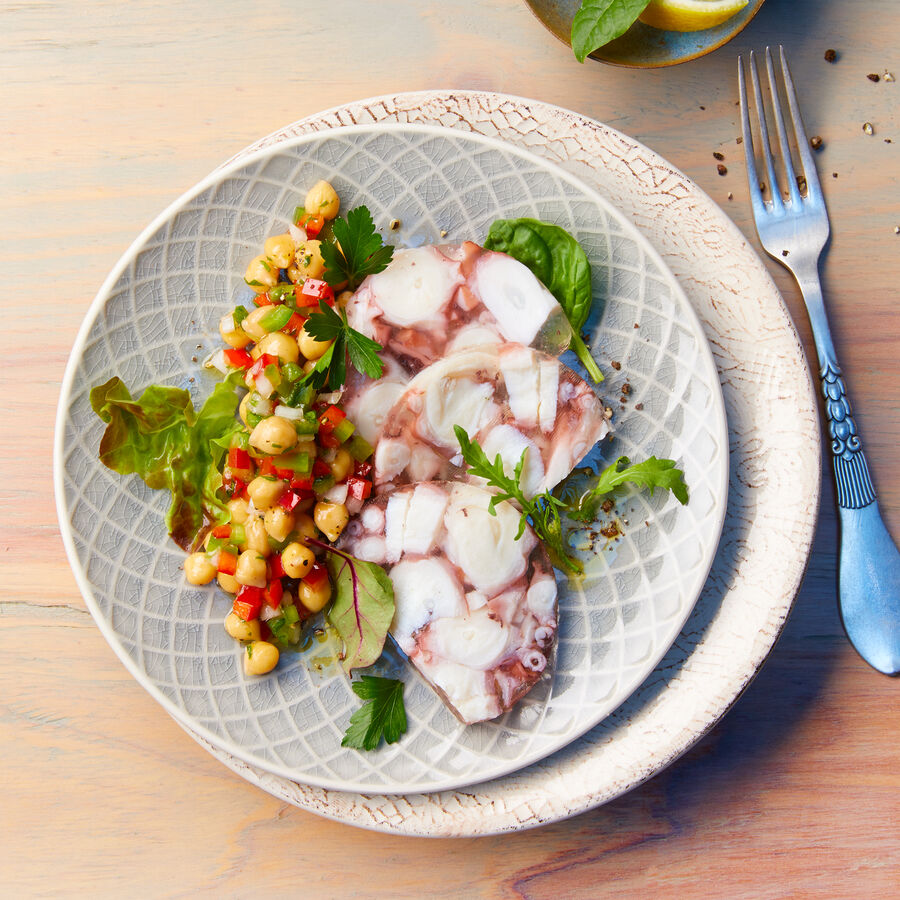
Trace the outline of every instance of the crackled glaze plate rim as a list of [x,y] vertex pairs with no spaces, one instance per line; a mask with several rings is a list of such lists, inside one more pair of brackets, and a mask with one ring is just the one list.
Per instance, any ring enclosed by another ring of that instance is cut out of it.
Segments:
[[[602,724],[558,753],[526,769],[466,791],[392,796],[330,792],[271,776],[208,744],[195,733],[192,737],[236,773],[279,799],[327,818],[371,830],[417,836],[481,836],[532,828],[583,813],[626,793],[670,765],[712,729],[750,683],[779,637],[804,574],[812,543],[820,498],[820,435],[815,388],[798,335],[784,303],[764,264],[731,220],[698,186],[655,152],[618,131],[578,113],[535,100],[484,91],[443,90],[381,95],[310,116],[266,137],[244,153],[301,133],[369,121],[420,121],[487,134],[522,143],[596,187],[638,226],[677,274],[713,346],[729,417],[733,475],[725,527],[704,595],[668,654],[640,688]],[[765,466],[767,445],[783,475],[785,447],[792,453],[786,485],[770,484]],[[768,386],[752,371],[760,359],[767,364]],[[684,240],[684,225],[695,227],[700,244]],[[717,263],[727,252],[731,271],[722,274]],[[775,446],[768,425],[776,420],[781,428]],[[757,406],[761,395],[775,407],[770,414]],[[758,450],[748,453],[747,442],[759,442]]]
[[[604,702],[559,735],[558,739],[515,758],[463,776],[416,785],[417,790],[451,790],[508,774],[557,750],[590,729],[625,698],[638,685],[666,651],[690,613],[711,564],[724,517],[728,472],[724,450],[727,434],[723,402],[715,376],[715,367],[699,322],[685,295],[655,250],[606,199],[573,175],[521,148],[485,135],[456,133],[452,137],[524,159],[576,189],[631,238],[671,290],[673,304],[678,311],[678,321],[697,339],[698,357],[708,383],[713,386],[710,399],[717,444],[714,510],[706,516],[708,537],[702,544],[702,561],[692,569],[683,603],[677,616],[667,621],[663,638],[658,638],[652,653],[640,665],[626,668],[627,675],[618,678],[616,691]],[[87,314],[74,347],[61,393],[57,429],[55,477],[59,515],[64,541],[78,582],[88,606],[102,633],[132,674],[177,721],[223,752],[236,756],[248,765],[256,765],[281,778],[297,778],[297,771],[260,758],[248,750],[201,725],[194,717],[162,692],[124,648],[108,615],[97,601],[74,545],[65,491],[64,440],[66,416],[85,344],[119,279],[150,239],[193,199],[249,165],[264,162],[291,145],[317,144],[322,135],[308,134],[237,157],[225,164],[173,202],[139,235],[108,276]],[[448,137],[448,130],[433,126],[389,123],[342,128],[338,131],[348,133],[416,131],[438,137]],[[374,789],[367,783],[316,777],[303,773],[305,783],[332,790],[358,791]],[[410,788],[400,782],[377,787],[385,793],[402,793]]]

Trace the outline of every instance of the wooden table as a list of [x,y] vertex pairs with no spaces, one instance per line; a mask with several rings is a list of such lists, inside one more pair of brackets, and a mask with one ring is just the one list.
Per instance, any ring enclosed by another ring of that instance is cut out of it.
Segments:
[[[781,41],[789,51],[809,131],[825,139],[819,161],[835,235],[823,270],[832,326],[889,528],[900,537],[900,320],[895,311],[900,270],[899,84],[868,81],[867,73],[900,72],[900,8],[894,0],[770,0],[741,38],[709,57],[668,71],[633,71],[576,62],[518,0],[454,4],[307,0],[306,4],[276,3],[61,0],[0,3],[1,220],[8,363],[2,367],[0,573],[0,744],[3,754],[0,895],[355,897],[888,897],[900,893],[900,683],[870,671],[845,641],[836,611],[836,523],[831,482],[825,479],[819,528],[806,579],[783,637],[756,681],[715,730],[666,773],[601,809],[539,830],[497,838],[429,841],[359,831],[285,806],[232,774],[192,742],[123,669],[86,612],[62,549],[50,481],[53,420],[63,368],[80,322],[104,276],[140,229],[172,199],[245,144],[293,120],[343,101],[400,90],[449,87],[501,90],[574,108],[645,142],[699,182],[755,243],[737,146],[735,54]],[[786,273],[771,267],[808,349],[812,345],[799,294]],[[727,175],[717,175],[715,150],[724,152]],[[829,46],[840,53],[833,66],[822,59]]]

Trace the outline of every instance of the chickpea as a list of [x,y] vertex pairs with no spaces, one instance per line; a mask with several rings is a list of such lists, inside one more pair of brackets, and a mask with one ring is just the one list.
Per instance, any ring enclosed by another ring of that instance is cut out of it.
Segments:
[[249,439],[251,445],[262,452],[272,455],[277,455],[288,451],[294,447],[297,442],[297,433],[292,423],[287,419],[274,415],[266,418],[259,422],[253,430]]
[[256,640],[247,645],[244,657],[244,670],[246,675],[262,675],[272,671],[279,661],[279,650],[274,644],[264,641]]
[[241,327],[235,325],[232,314],[227,314],[220,319],[219,326],[220,334],[224,342],[234,349],[241,349],[251,342],[251,338],[245,333]]
[[298,597],[301,604],[308,610],[314,613],[320,611],[329,601],[331,597],[332,588],[329,580],[324,579],[316,585],[312,586],[303,581],[299,582]]
[[307,213],[313,215],[317,214],[321,215],[327,220],[334,219],[338,214],[340,207],[340,202],[337,192],[329,182],[320,180],[309,189],[305,198],[304,207]]
[[255,517],[248,520],[245,526],[247,550],[243,552],[253,552],[266,558],[271,554],[271,549],[268,538],[268,533],[266,532],[263,519],[258,517]]
[[294,241],[290,233],[284,233],[279,235],[269,237],[265,242],[264,247],[264,253],[278,268],[285,268],[292,262],[296,248]]
[[298,542],[291,542],[283,551],[281,557],[283,569],[288,576],[294,578],[301,578],[309,572],[316,558],[314,552],[307,546]]
[[313,516],[316,526],[325,534],[329,541],[333,542],[337,540],[349,521],[349,515],[346,505],[342,503],[333,503],[325,501],[321,501],[316,504]]
[[342,482],[349,475],[353,468],[354,461],[348,451],[343,448],[339,448],[336,453],[334,459],[331,464],[331,471],[336,482]]
[[260,354],[266,353],[278,357],[282,363],[296,363],[299,358],[299,348],[296,340],[289,335],[279,332],[274,332],[267,335],[261,339],[253,350],[258,350]]
[[219,571],[217,579],[219,585],[226,593],[235,594],[239,591],[241,586],[234,576]]
[[249,505],[247,500],[243,498],[235,498],[227,502],[227,507],[231,514],[231,522],[236,525],[243,525],[247,520],[249,516]]
[[247,267],[245,274],[245,281],[257,293],[264,293],[270,288],[277,284],[279,267],[272,261],[267,259],[263,254],[254,258]]
[[295,521],[294,530],[301,540],[305,540],[309,538],[317,538],[319,534],[318,530],[312,517],[305,513],[299,513],[295,512]]
[[259,341],[269,333],[261,326],[260,321],[272,308],[270,305],[263,305],[251,311],[241,324],[241,328],[254,340]]
[[279,542],[284,541],[294,528],[294,517],[292,513],[279,506],[272,506],[266,512],[264,518],[264,525],[267,532],[273,539]]
[[191,554],[185,559],[184,566],[184,570],[186,579],[190,584],[197,585],[204,585],[210,583],[216,576],[216,568],[205,553],[201,552],[196,552]]
[[301,275],[301,280],[307,278],[320,278],[325,269],[325,263],[321,251],[321,242],[317,240],[309,240],[298,245],[295,254],[293,268]]
[[333,342],[329,340],[323,341],[318,341],[309,334],[304,327],[301,331],[297,340],[300,351],[306,359],[310,361],[317,360],[323,355]]
[[248,392],[242,399],[239,405],[239,417],[246,427],[247,425],[247,420],[248,406],[250,395]]
[[260,640],[260,624],[258,618],[250,621],[245,621],[238,616],[233,611],[225,619],[224,626],[227,633],[233,638],[239,641],[245,642],[256,641]]
[[283,481],[266,476],[257,476],[248,484],[247,491],[257,510],[265,510],[277,503],[287,486]]
[[241,585],[263,588],[267,583],[267,570],[265,558],[257,551],[249,549],[241,553],[238,559],[235,577]]
[[353,296],[353,292],[349,290],[344,290],[337,295],[336,302],[339,307],[344,308],[352,297]]

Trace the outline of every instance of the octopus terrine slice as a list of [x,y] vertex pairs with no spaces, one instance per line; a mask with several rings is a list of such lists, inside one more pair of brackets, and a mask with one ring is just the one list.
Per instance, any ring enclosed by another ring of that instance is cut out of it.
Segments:
[[467,474],[453,426],[461,425],[471,438],[477,439],[491,461],[499,454],[510,477],[525,452],[521,486],[529,498],[556,486],[610,429],[604,406],[587,383],[555,358],[518,344],[506,344],[469,349],[447,356],[420,372],[398,396],[386,419],[375,453],[375,486],[380,492],[414,481],[471,479]]
[[368,504],[341,539],[341,547],[357,557],[385,566],[393,585],[396,607],[390,633],[410,661],[463,723],[470,724],[498,717],[523,697],[541,677],[555,648],[557,631],[557,585],[548,555],[528,525],[517,540],[520,514],[508,501],[497,504],[495,516],[489,511],[490,491],[464,483],[430,482],[405,486]]
[[446,354],[469,347],[515,341],[557,356],[567,348],[573,332],[558,302],[526,266],[506,254],[485,250],[471,241],[456,245],[427,246],[398,250],[385,270],[367,278],[348,302],[346,309],[349,325],[381,344],[385,373],[376,383],[355,372],[351,372],[342,398],[345,409],[361,435],[372,444],[378,438],[385,415],[404,386],[415,374]]

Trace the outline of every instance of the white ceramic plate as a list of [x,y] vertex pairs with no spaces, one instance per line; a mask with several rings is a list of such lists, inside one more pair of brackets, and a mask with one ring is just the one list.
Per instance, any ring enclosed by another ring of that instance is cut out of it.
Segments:
[[[626,698],[665,653],[686,619],[707,576],[721,528],[727,490],[727,438],[722,399],[715,368],[696,316],[655,251],[607,202],[572,176],[529,153],[488,138],[423,126],[375,125],[334,130],[281,143],[214,174],[164,212],[127,251],[94,301],[73,353],[62,394],[57,437],[57,481],[62,531],[84,596],[102,631],[133,674],[178,720],[224,751],[276,774],[330,789],[391,792],[447,789],[502,776],[558,750],[596,724]],[[692,493],[686,508],[664,495],[634,495],[621,502],[622,517],[631,522],[622,541],[605,553],[583,588],[560,591],[560,640],[555,669],[513,711],[497,721],[463,728],[419,677],[407,672],[406,708],[411,727],[400,743],[365,754],[339,746],[357,701],[334,660],[336,649],[314,643],[303,655],[286,655],[275,674],[261,679],[243,676],[240,649],[221,628],[231,601],[213,587],[197,588],[185,583],[180,569],[184,555],[164,536],[163,515],[169,497],[105,469],[96,458],[102,426],[88,405],[89,388],[119,374],[136,394],[150,383],[181,384],[199,401],[213,386],[197,362],[219,344],[216,322],[245,290],[241,274],[267,235],[281,231],[306,189],[321,177],[333,181],[347,209],[365,202],[382,227],[395,217],[407,224],[396,237],[408,244],[482,238],[496,218],[527,215],[559,223],[580,239],[594,265],[596,295],[607,300],[601,328],[593,321],[597,359],[622,362],[603,389],[614,400],[626,379],[633,389],[626,404],[614,403],[616,435],[605,456],[669,456],[680,460]]]
[[535,101],[487,92],[434,91],[382,96],[336,108],[294,123],[244,153],[302,134],[358,123],[401,121],[434,124],[495,137],[528,148],[595,187],[647,236],[673,271],[698,314],[714,354],[728,415],[731,475],[725,523],[712,569],[696,606],[672,647],[637,690],[599,725],[562,750],[529,767],[464,791],[394,795],[327,791],[266,773],[192,735],[238,775],[299,808],[355,826],[408,835],[475,836],[530,828],[581,813],[621,795],[669,765],[712,728],[750,682],[780,634],[805,570],[818,511],[820,484],[820,437],[815,390],[801,345],[786,308],[763,263],[730,220],[696,185],[659,155],[625,135],[577,113]]

